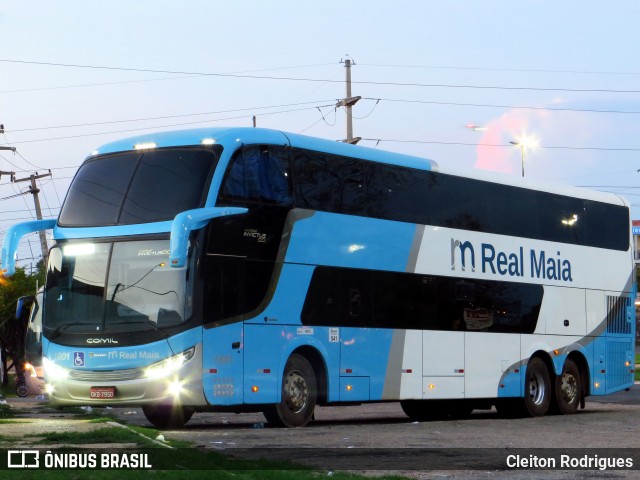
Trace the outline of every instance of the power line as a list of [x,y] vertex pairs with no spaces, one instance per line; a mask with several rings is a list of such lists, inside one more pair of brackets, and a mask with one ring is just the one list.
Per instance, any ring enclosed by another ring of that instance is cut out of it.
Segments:
[[640,111],[607,110],[593,109],[587,109],[556,107],[547,107],[525,106],[512,105],[492,104],[461,103],[457,102],[450,102],[434,101],[420,100],[398,99],[380,98],[364,97],[363,100],[371,100],[391,102],[438,105],[455,106],[472,107],[495,108],[522,109],[535,110],[569,112],[592,113],[632,114],[640,114]]
[[[101,82],[85,84],[64,85],[48,87],[39,87],[23,89],[4,90],[0,90],[0,93],[17,93],[63,89],[80,88],[100,86],[104,86],[139,83],[185,79],[197,78],[205,76],[209,76],[209,74],[187,74],[176,76],[159,78],[109,82]],[[263,69],[255,69],[238,72],[233,72],[237,74],[244,73],[284,70],[317,67],[322,66],[335,65],[335,63],[326,63],[322,64],[314,64],[282,67],[278,67]],[[0,62],[15,63],[30,63],[42,65],[46,65],[80,67],[80,66],[60,64],[53,64],[38,62],[29,62],[3,59]]]
[[[86,123],[61,125],[56,125],[12,130],[15,132],[26,132],[52,129],[75,128],[144,121],[149,121],[165,119],[238,112],[259,110],[273,108],[278,108],[290,106],[307,105],[331,101],[329,100],[318,100],[318,101],[254,107],[206,112],[160,116]],[[640,111],[603,110],[595,109],[587,109],[509,105],[448,102],[421,100],[398,99],[365,97],[363,100],[376,101],[376,106],[379,101],[390,102],[420,104],[445,105],[472,107],[522,109],[565,112],[598,113],[625,114],[640,114]],[[19,152],[15,152],[27,163],[37,169],[42,168],[30,162],[23,156]],[[363,119],[370,115],[375,109],[375,104],[371,111],[365,116],[353,118]],[[60,167],[55,169],[70,168],[78,168],[76,167]],[[304,129],[304,131],[319,122],[315,122],[311,126]],[[28,170],[15,170],[18,171],[30,171]],[[322,105],[324,108],[328,105]],[[331,126],[334,124],[327,124]]]
[[[206,123],[210,123],[245,118],[250,118],[254,115],[240,115],[236,116],[214,119],[210,119],[190,122],[186,122],[162,125],[158,125],[149,127],[141,127],[121,130],[97,132],[93,133],[72,135],[66,136],[27,140],[16,142],[16,144],[33,143],[38,142],[69,139],[103,135],[124,133],[147,130],[165,128]],[[266,116],[314,109],[317,107],[304,107],[306,108],[291,109],[272,112],[266,112],[259,115]],[[326,107],[333,106],[333,104],[328,105],[321,105],[321,107]]]
[[[94,65],[71,64],[61,63],[0,59],[1,62],[28,64],[103,70],[137,72],[179,75],[193,75],[235,78],[306,82],[344,83],[340,80],[307,78],[301,77],[283,77],[273,76],[207,72],[198,72],[135,68]],[[428,84],[424,83],[371,81],[360,80],[351,82],[355,84],[385,86],[436,88],[475,89],[485,90],[528,91],[590,93],[640,93],[640,90],[625,90],[594,88],[575,88],[512,86],[473,85],[437,83]]]
[[[0,215],[2,214],[13,213],[30,212],[33,210],[29,209],[14,209],[12,210],[0,211]],[[58,206],[56,207],[51,207],[50,209],[58,210],[62,207]]]
[[431,65],[409,65],[387,64],[373,64],[361,63],[360,66],[399,68],[434,69],[451,70],[464,70],[487,71],[507,72],[528,73],[580,74],[591,75],[595,74],[614,75],[628,75],[632,76],[636,75],[640,75],[640,72],[626,72],[604,71],[591,71],[569,70],[537,69],[500,68],[482,67],[441,66]]
[[52,129],[71,128],[94,126],[113,124],[133,122],[161,120],[175,118],[232,113],[247,111],[252,111],[276,108],[280,108],[305,105],[311,105],[321,103],[323,105],[333,100],[320,100],[316,101],[304,102],[277,105],[253,107],[237,109],[223,110],[206,112],[182,114],[140,118],[119,120],[64,125],[37,127],[11,130],[14,132],[26,132]]
[[[364,141],[370,141],[380,143],[380,142],[401,143],[426,144],[452,145],[469,146],[502,147],[514,148],[512,144],[494,144],[478,143],[456,142],[432,141],[420,140],[398,139],[361,138]],[[576,150],[616,151],[623,151],[636,152],[640,151],[640,148],[626,148],[604,147],[587,147],[565,146],[554,146],[548,145],[546,146],[540,145],[536,148],[551,149]]]
[[579,185],[580,187],[589,188],[606,188],[627,189],[639,189],[640,187],[640,186],[631,186],[601,185]]

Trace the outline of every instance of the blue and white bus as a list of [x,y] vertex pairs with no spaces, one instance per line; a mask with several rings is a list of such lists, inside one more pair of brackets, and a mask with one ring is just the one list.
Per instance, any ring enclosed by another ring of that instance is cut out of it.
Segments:
[[42,309],[45,376],[51,401],[58,405],[141,406],[150,423],[160,427],[181,426],[198,410],[262,411],[271,424],[290,427],[306,425],[318,405],[397,401],[413,420],[460,414],[494,406],[505,413],[539,416],[549,412],[574,413],[588,396],[615,392],[633,385],[635,288],[628,203],[615,195],[563,187],[539,185],[522,179],[441,171],[434,161],[266,129],[227,128],[148,134],[108,144],[91,154],[77,171],[57,220],[34,221],[12,226],[4,241],[2,262],[8,275],[14,270],[14,254],[21,236],[34,230],[53,229]]

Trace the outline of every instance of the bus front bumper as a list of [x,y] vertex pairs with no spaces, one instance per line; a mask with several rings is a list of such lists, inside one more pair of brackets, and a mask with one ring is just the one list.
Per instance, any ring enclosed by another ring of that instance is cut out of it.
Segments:
[[201,365],[202,365],[201,350],[196,348],[192,355],[179,365],[170,365],[158,364],[151,366],[119,370],[63,370],[45,366],[46,391],[52,404],[62,406],[138,406],[162,403],[181,404],[187,406],[201,406],[207,404],[203,393]]

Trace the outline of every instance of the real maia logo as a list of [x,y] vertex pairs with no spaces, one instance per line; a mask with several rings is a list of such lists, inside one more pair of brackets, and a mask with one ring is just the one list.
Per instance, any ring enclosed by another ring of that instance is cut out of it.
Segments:
[[[570,261],[562,257],[560,250],[552,254],[542,250],[530,249],[526,257],[525,250],[521,245],[516,251],[499,251],[494,245],[487,243],[481,243],[479,251],[479,263],[482,273],[490,273],[503,276],[520,277],[530,276],[532,278],[570,282],[573,281]],[[470,241],[462,241],[451,238],[451,270],[456,270],[456,266],[460,267],[461,271],[476,271],[476,249]]]

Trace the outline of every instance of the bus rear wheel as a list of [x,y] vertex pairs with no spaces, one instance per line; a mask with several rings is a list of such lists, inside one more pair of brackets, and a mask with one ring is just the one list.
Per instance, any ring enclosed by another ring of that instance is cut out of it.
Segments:
[[158,428],[164,429],[169,428],[182,428],[190,419],[195,411],[184,407],[171,404],[157,404],[155,405],[146,405],[142,407],[143,412],[148,421],[153,425]]
[[561,374],[556,377],[555,386],[555,409],[558,413],[565,414],[571,414],[577,411],[581,398],[581,394],[582,388],[580,372],[578,367],[572,359],[567,358],[563,366]]
[[533,417],[546,415],[550,405],[552,394],[550,375],[546,365],[542,359],[535,357],[530,360],[527,365],[525,381],[524,404],[524,414]]
[[307,424],[313,416],[317,398],[317,384],[313,368],[305,357],[294,353],[286,362],[282,380],[281,399],[279,403],[267,407],[263,413],[269,423],[278,427],[301,427]]

